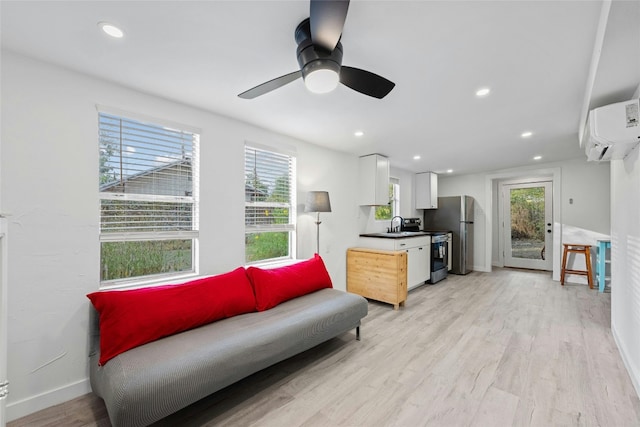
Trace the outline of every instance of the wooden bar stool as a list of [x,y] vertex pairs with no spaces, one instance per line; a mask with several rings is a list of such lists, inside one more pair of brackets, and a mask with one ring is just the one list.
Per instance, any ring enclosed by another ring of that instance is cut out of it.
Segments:
[[[588,279],[589,288],[593,290],[593,283],[590,251],[591,245],[573,244],[563,244],[564,248],[563,254],[561,276],[561,285],[564,285],[566,274],[585,275]],[[586,266],[587,270],[576,270],[567,268],[567,263],[568,253],[582,253],[585,257]]]

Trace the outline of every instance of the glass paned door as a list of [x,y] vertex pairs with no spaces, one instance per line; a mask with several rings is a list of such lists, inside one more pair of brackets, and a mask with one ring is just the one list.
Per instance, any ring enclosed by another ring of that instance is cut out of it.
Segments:
[[503,185],[504,233],[504,266],[513,267],[544,270],[552,271],[552,234],[553,230],[552,219],[552,182],[538,182],[534,183],[512,184]]

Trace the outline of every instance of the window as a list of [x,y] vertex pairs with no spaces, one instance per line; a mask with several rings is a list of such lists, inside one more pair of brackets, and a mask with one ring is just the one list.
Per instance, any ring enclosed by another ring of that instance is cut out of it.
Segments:
[[389,201],[388,205],[382,206],[377,206],[375,209],[375,220],[391,220],[394,216],[399,215],[400,210],[399,205],[399,196],[400,192],[399,179],[395,178],[390,178],[389,189]]
[[195,257],[198,234],[198,134],[161,125],[140,121],[99,112],[99,189],[100,209],[101,281],[104,286],[119,281],[151,276],[168,275],[196,271]]
[[269,260],[292,258],[294,253],[295,231],[295,157],[255,146],[245,145],[245,259],[247,263]]

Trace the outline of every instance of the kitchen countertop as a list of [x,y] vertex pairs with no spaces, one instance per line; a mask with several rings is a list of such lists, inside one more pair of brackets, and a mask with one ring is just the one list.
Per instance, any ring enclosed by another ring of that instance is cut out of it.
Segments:
[[370,233],[360,234],[360,237],[369,237],[380,238],[395,239],[416,237],[438,235],[447,234],[449,231],[432,230],[428,231],[412,231],[392,232],[388,232]]

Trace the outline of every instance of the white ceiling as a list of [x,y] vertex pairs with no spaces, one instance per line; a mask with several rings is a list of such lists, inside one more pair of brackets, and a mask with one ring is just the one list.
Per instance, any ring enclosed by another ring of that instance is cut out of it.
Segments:
[[[297,24],[309,15],[309,1],[1,1],[2,47],[146,92],[201,108],[323,146],[360,155],[376,152],[389,156],[393,166],[410,170],[463,173],[493,170],[532,164],[534,155],[542,155],[542,162],[584,157],[578,146],[578,130],[586,92],[589,106],[628,99],[640,82],[640,1],[614,1],[594,85],[588,84],[602,1],[353,1],[350,5],[343,35],[344,64],[372,71],[397,83],[395,89],[383,100],[367,97],[342,86],[330,94],[316,95],[307,92],[300,80],[254,100],[242,100],[236,95],[260,83],[298,69],[294,33]],[[98,30],[98,21],[110,21],[125,30],[124,40],[110,39]],[[475,90],[490,86],[491,95],[477,99]],[[529,129],[534,135],[524,140],[519,135]],[[357,139],[352,133],[362,129],[366,135]],[[412,159],[417,153],[423,157],[418,162]]]

